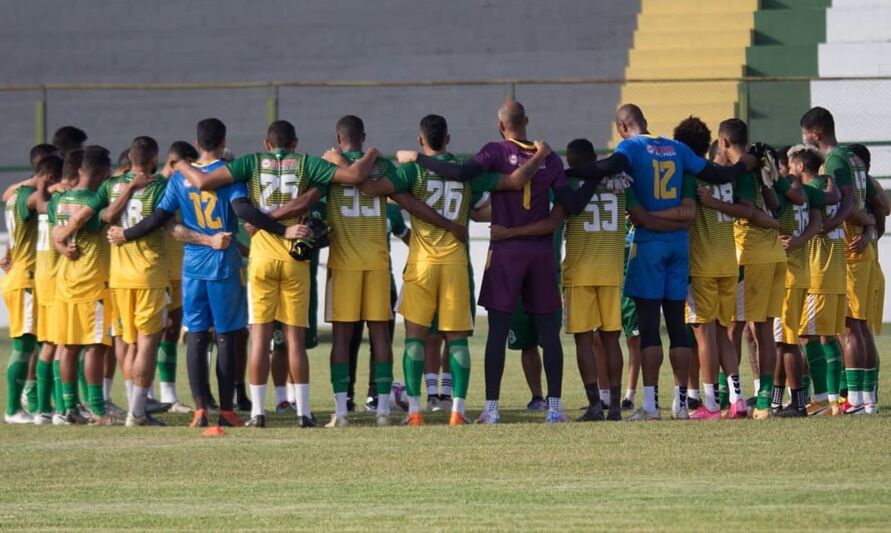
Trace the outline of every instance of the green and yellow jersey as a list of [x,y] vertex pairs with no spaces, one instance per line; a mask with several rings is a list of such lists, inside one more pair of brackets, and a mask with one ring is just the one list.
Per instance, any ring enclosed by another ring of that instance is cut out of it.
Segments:
[[[611,192],[601,183],[581,213],[567,217],[565,224],[565,255],[562,268],[562,283],[563,287],[582,286],[622,286],[624,266],[625,232],[624,222],[627,196],[634,194],[630,188],[620,193]],[[571,187],[578,189],[580,184],[579,180],[571,180]]]
[[[736,277],[738,273],[734,232],[734,218],[720,211],[697,203],[696,215],[690,229],[690,251],[689,256],[691,276],[706,277]],[[696,178],[696,187],[707,187],[712,197],[726,203],[732,203],[734,198],[734,189],[731,183],[715,185]]]
[[[850,185],[854,196],[853,209],[866,211],[867,188],[870,187],[865,165],[848,147],[836,146],[826,154],[821,173],[833,177],[839,186]],[[875,260],[873,248],[868,246],[861,254],[846,249],[846,261],[850,263]],[[854,238],[863,233],[863,227],[845,221],[843,225],[846,244],[851,244]]]
[[[775,262],[786,262],[786,255],[779,238],[777,229],[763,228],[755,225],[747,219],[736,219],[734,223],[734,236],[736,243],[737,258],[739,265],[775,263]],[[748,173],[737,180],[734,195],[734,200],[747,200],[752,203],[754,207],[768,213],[770,213],[763,199],[760,181],[752,173]]]
[[[810,211],[814,209],[822,211],[825,207],[825,192],[810,185],[805,184],[801,186],[805,196],[805,203],[801,205],[792,204],[784,197],[779,198],[781,206],[778,218],[780,234],[797,237],[802,234],[810,222]],[[810,274],[809,251],[812,240],[803,245],[788,252],[787,259],[786,288],[802,288],[806,289],[810,287]]]
[[[839,225],[830,232],[818,234],[811,242],[809,248],[810,284],[809,292],[824,294],[846,294],[846,244],[843,225]],[[821,175],[813,180],[808,184],[821,191],[825,191],[828,182],[822,168]],[[838,204],[825,205],[823,216],[824,221],[834,217],[838,209]],[[835,182],[839,187],[849,184],[843,179],[842,183]]]
[[36,245],[38,238],[38,218],[35,212],[29,209],[27,205],[28,198],[36,189],[32,187],[25,186],[19,188],[6,204],[5,209],[5,217],[9,240],[8,246],[12,267],[3,277],[3,291],[13,290],[33,287],[36,262]]
[[[79,257],[73,261],[62,255],[59,256],[56,283],[56,300],[74,303],[99,300],[108,287],[109,275],[109,246],[98,210],[83,227],[69,237],[68,242],[78,247]],[[49,219],[52,224],[65,226],[74,215],[84,207],[93,207],[97,203],[96,193],[88,189],[73,189],[54,196],[48,208]]]

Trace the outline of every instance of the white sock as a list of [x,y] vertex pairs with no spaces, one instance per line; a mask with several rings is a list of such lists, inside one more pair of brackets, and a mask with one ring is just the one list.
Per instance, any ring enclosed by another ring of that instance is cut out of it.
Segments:
[[698,400],[701,400],[700,391],[700,389],[696,388],[698,389],[688,389],[688,399],[691,398]]
[[707,410],[714,412],[720,409],[720,407],[716,402],[715,391],[715,384],[705,383],[703,384],[704,398],[704,404]]
[[864,403],[875,406],[877,399],[876,394],[876,390],[874,387],[873,390],[864,393]]
[[648,412],[652,412],[656,411],[655,388],[654,386],[643,386],[643,409]]
[[297,396],[296,390],[297,384],[288,383],[286,388],[287,398],[288,402],[295,405]]
[[601,401],[604,406],[609,406],[610,404],[610,396],[609,389],[599,389],[599,397]]
[[426,389],[428,397],[433,396],[437,394],[438,382],[438,374],[434,373],[424,373],[424,380],[426,385]]
[[547,399],[548,405],[548,411],[552,411],[561,412],[562,410],[562,405],[561,398],[557,397],[550,397],[550,395]]
[[346,391],[341,393],[334,393],[335,401],[335,415],[339,417],[346,417],[348,412],[347,409],[347,395]]
[[110,401],[111,397],[111,392],[113,381],[113,379],[107,378],[103,378],[103,397],[106,402]]
[[265,413],[266,384],[256,385],[250,384],[250,391],[252,404],[251,415],[252,417],[266,414]]
[[492,401],[486,400],[485,403],[484,410],[487,412],[497,412],[499,409],[499,401],[497,400]]
[[440,388],[443,395],[448,396],[452,396],[452,374],[449,372],[443,372],[441,375],[441,384]]
[[146,403],[148,392],[150,389],[137,386],[133,386],[133,397],[130,406],[130,414],[136,417],[141,417],[146,415]]
[[631,401],[633,404],[635,397],[636,393],[636,389],[626,389],[624,399]]
[[162,403],[173,404],[178,402],[178,398],[176,392],[176,386],[175,382],[160,382],[160,394]]
[[[734,385],[734,377],[739,381],[739,376],[727,376],[727,384],[729,392],[729,400],[731,404],[735,404],[740,398],[740,394],[736,393],[736,388]],[[740,384],[740,393],[741,391],[741,382]]]
[[465,399],[461,398],[453,398],[452,405],[452,412],[456,412],[465,415]]
[[672,412],[677,412],[681,409],[680,394],[680,387],[675,385],[674,390],[674,394],[672,406]]
[[385,395],[381,395],[377,403],[376,412],[377,415],[390,415],[390,403]]
[[295,402],[298,416],[302,416],[311,417],[310,400],[310,385],[307,383],[303,384],[293,384],[292,388],[295,396]]
[[839,403],[839,395],[837,394],[827,394],[829,402],[835,404]]
[[[421,411],[420,404],[420,396],[408,396],[409,414],[416,413]],[[379,400],[378,404],[382,403]]]
[[155,381],[152,381],[147,389],[147,398],[153,400],[155,399],[153,390],[154,382]]
[[284,402],[287,402],[287,387],[283,386],[275,386],[276,400],[276,406]]
[[853,406],[861,406],[863,403],[863,395],[862,391],[857,391],[849,390],[847,401]]
[[753,378],[754,388],[754,389],[756,392],[760,390],[760,378],[755,378],[754,380]]
[[125,382],[125,390],[127,402],[128,410],[132,405],[134,384],[132,379],[126,379]]

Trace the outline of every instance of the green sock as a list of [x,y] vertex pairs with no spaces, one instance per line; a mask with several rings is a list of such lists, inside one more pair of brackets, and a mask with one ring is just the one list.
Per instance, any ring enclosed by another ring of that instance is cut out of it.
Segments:
[[729,408],[729,387],[727,382],[727,378],[726,374],[722,371],[720,371],[718,377],[718,388],[719,404],[722,409]]
[[819,340],[815,339],[810,341],[804,346],[806,354],[815,396],[825,395],[827,391],[827,366],[825,353],[822,345]]
[[760,410],[767,409],[770,407],[772,391],[773,389],[773,374],[765,374],[761,373],[759,377],[760,388],[757,392],[757,397],[756,408]]
[[156,365],[159,382],[172,383],[176,382],[177,356],[177,347],[176,343],[169,341],[161,341],[159,347],[157,355],[157,365]]
[[393,364],[391,360],[390,362],[375,362],[374,369],[374,378],[376,394],[379,396],[389,396],[392,390],[393,376]]
[[839,389],[840,392],[846,390],[855,390],[849,384],[847,371],[844,366],[840,374]]
[[403,370],[406,390],[406,394],[411,397],[421,397],[421,385],[424,369],[424,362],[425,358],[424,349],[424,343],[421,339],[413,338],[406,338],[403,359]]
[[861,381],[859,378],[859,369],[845,369],[842,374],[845,378],[845,385],[849,392],[849,397],[851,392],[856,392],[860,390],[861,385]]
[[37,394],[37,412],[43,414],[52,413],[51,402],[51,398],[54,391],[53,368],[51,364],[38,359],[36,366],[36,372],[37,382],[36,386]]
[[23,393],[27,401],[27,408],[28,412],[33,414],[37,413],[38,405],[37,384],[37,380],[26,380],[24,386]]
[[802,377],[802,389],[805,396],[805,401],[807,401],[807,398],[810,393],[811,379],[810,374],[804,374]]
[[822,346],[826,360],[827,376],[826,381],[827,393],[837,399],[840,388],[840,380],[842,372],[842,352],[840,344],[836,338]]
[[22,409],[21,400],[21,396],[26,382],[30,355],[33,350],[33,340],[31,350],[26,351],[28,344],[26,337],[34,337],[29,335],[12,339],[13,350],[7,365],[7,403],[6,414],[11,415]]
[[331,365],[331,381],[334,393],[347,393],[349,386],[349,364],[333,363]]
[[471,361],[467,339],[457,339],[448,343],[450,369],[453,379],[453,395],[455,398],[466,399],[468,393],[471,365]]
[[63,402],[65,410],[76,409],[78,405],[77,390],[77,383],[66,383],[62,382],[62,388]]
[[84,370],[84,353],[82,350],[78,357],[77,375],[78,385],[78,403],[89,403],[89,393],[88,384],[85,377]]
[[872,393],[876,386],[877,369],[871,368],[864,371],[863,382],[863,391],[866,393]]
[[57,413],[61,413],[65,410],[65,406],[63,396],[63,390],[60,369],[60,360],[54,360],[52,364],[52,368],[54,384],[54,398],[53,398],[55,410]]
[[90,384],[88,387],[88,399],[90,410],[94,415],[103,416],[105,415],[105,401],[101,384],[94,385]]

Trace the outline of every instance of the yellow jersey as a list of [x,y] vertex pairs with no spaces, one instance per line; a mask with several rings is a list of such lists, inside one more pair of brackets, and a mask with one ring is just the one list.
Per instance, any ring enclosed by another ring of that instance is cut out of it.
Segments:
[[[781,210],[778,218],[780,234],[797,237],[802,234],[810,222],[810,210],[817,210],[822,211],[825,207],[825,195],[823,191],[805,183],[802,187],[805,197],[805,203],[801,205],[796,205],[789,202],[784,198],[780,198]],[[806,289],[810,287],[810,274],[809,249],[814,239],[797,248],[787,252],[787,263],[786,288],[802,288]]]
[[50,221],[49,214],[39,214],[38,219],[38,237],[36,248],[35,286],[37,290],[39,305],[47,305],[53,302],[55,297],[55,280],[57,273],[58,260],[59,256],[51,240],[53,225]]
[[[77,247],[79,254],[77,259],[71,260],[62,255],[59,256],[56,281],[56,300],[73,303],[99,300],[108,287],[109,275],[109,246],[98,210],[85,225],[69,237],[69,242]],[[97,200],[96,193],[88,189],[73,189],[54,196],[48,209],[49,221],[55,225],[66,225],[72,216],[86,206],[92,207]]]
[[13,267],[3,276],[3,291],[34,287],[34,281],[36,261],[36,245],[38,234],[38,224],[36,213],[28,209],[27,202],[28,198],[36,189],[32,187],[20,187],[6,204],[5,209],[5,218],[9,239],[8,246]]
[[[846,294],[846,244],[843,225],[840,225],[828,233],[819,233],[811,242],[809,248],[810,283],[809,291],[813,293],[828,294]],[[828,181],[822,175],[808,183],[812,186],[824,192]],[[828,205],[824,208],[823,215],[824,221],[835,216],[839,205]]]
[[[698,203],[695,217],[690,229],[690,250],[689,259],[691,276],[710,277],[732,277],[738,275],[738,267],[734,237],[734,217]],[[733,203],[734,191],[732,183],[717,185],[696,179],[696,187],[707,187],[714,198],[727,203]]]
[[[562,283],[564,287],[581,286],[621,286],[624,272],[625,229],[626,195],[634,193],[629,189],[622,193],[610,192],[605,186],[599,185],[582,212],[577,215],[567,217],[564,234],[566,246],[562,272]],[[577,180],[572,180],[574,189],[580,185]]]
[[[734,236],[736,244],[737,260],[740,265],[773,263],[786,261],[786,255],[779,238],[779,232],[774,229],[758,227],[746,219],[736,219],[734,223]],[[736,200],[747,200],[753,204],[755,208],[769,213],[762,195],[760,182],[756,182],[756,177],[751,173],[747,173],[737,181],[734,193]]]
[[[853,208],[860,211],[866,211],[866,202],[868,189],[871,188],[864,163],[852,152],[846,147],[836,146],[827,153],[820,174],[832,176],[838,187],[850,185],[854,197]],[[846,250],[846,260],[851,263],[874,260],[874,254],[872,247],[868,247],[861,253],[853,252]],[[863,227],[845,220],[843,224],[846,243],[850,244],[855,237],[863,233]]]

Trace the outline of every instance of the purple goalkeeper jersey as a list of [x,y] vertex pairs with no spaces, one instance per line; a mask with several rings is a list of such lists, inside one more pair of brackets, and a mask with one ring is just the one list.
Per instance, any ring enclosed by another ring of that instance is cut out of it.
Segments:
[[[551,153],[534,176],[521,191],[492,191],[492,223],[509,228],[527,225],[547,218],[550,211],[551,199],[550,192],[569,185],[560,157]],[[512,140],[487,143],[473,158],[473,161],[488,172],[496,172],[500,174],[510,174],[533,156],[535,152],[534,146],[528,142]],[[493,248],[509,243],[528,242],[540,242],[551,246],[552,235],[511,239],[491,242]]]

